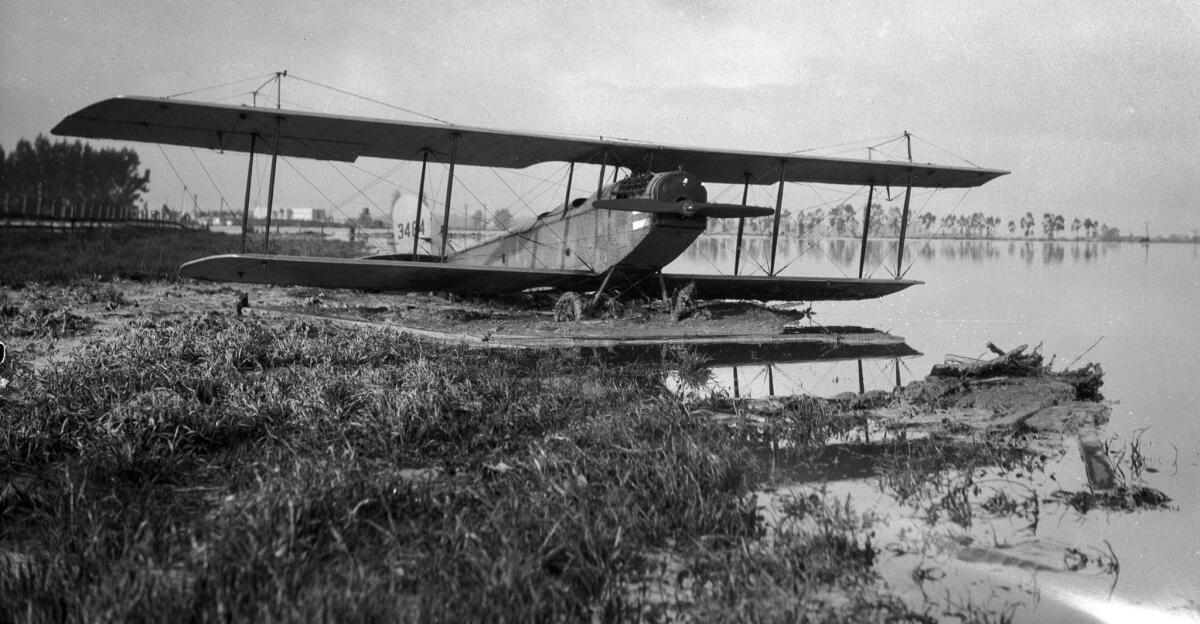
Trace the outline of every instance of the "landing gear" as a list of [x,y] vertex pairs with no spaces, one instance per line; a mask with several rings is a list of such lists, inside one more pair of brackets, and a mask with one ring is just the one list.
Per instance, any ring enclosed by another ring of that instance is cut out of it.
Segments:
[[583,317],[584,309],[583,301],[578,293],[571,291],[566,291],[560,296],[555,304],[554,311],[554,318],[556,322],[574,322],[579,320]]
[[600,293],[588,302],[579,293],[568,291],[561,294],[554,306],[554,317],[556,322],[574,322],[583,319],[585,315],[597,317],[604,320],[623,318],[625,307],[617,298]]
[[669,310],[672,320],[677,322],[690,317],[695,317],[709,319],[711,315],[708,310],[700,306],[695,297],[696,286],[694,282],[691,282],[678,291],[672,300]]

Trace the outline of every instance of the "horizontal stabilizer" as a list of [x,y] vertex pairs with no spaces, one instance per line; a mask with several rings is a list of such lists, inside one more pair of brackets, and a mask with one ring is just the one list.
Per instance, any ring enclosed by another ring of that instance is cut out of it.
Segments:
[[744,218],[770,216],[775,212],[771,208],[733,204],[703,203],[687,201],[681,202],[669,202],[645,198],[632,198],[628,199],[611,199],[594,201],[594,206],[599,209],[621,211],[676,215],[685,217],[694,216],[712,218]]

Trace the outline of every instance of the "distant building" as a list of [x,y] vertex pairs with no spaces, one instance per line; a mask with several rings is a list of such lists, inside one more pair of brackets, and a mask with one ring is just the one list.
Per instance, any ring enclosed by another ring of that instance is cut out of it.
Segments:
[[292,208],[290,219],[300,221],[323,221],[327,219],[327,214],[326,210],[322,209],[307,207],[301,207],[297,208]]
[[[286,207],[274,206],[271,212],[272,221],[300,221],[309,222],[324,221],[328,219],[328,212],[324,209],[305,207]],[[251,210],[251,218],[255,220],[265,220],[267,216],[267,206],[254,206]]]

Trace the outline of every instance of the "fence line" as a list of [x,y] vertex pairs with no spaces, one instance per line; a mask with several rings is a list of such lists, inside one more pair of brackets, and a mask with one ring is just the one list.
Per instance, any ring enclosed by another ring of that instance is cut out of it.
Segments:
[[148,227],[185,229],[193,226],[168,214],[161,214],[156,210],[148,216],[140,214],[136,206],[97,202],[76,202],[64,197],[50,197],[39,195],[6,193],[0,196],[0,227],[81,228],[110,227],[116,225],[130,225]]

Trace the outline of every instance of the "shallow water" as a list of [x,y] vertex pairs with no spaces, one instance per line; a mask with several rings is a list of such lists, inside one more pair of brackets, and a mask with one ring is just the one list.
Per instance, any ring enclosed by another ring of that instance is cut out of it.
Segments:
[[[815,303],[817,323],[863,325],[893,332],[922,354],[898,360],[876,360],[856,361],[724,368],[715,371],[717,383],[744,396],[805,393],[828,396],[847,391],[886,389],[921,378],[947,355],[985,356],[988,340],[1005,349],[1042,343],[1046,358],[1055,355],[1055,368],[1097,361],[1106,373],[1102,392],[1112,404],[1112,421],[1095,433],[1115,451],[1137,442],[1149,468],[1131,481],[1160,490],[1172,499],[1169,509],[1132,512],[1093,510],[1084,515],[1063,504],[1043,504],[1036,532],[1024,522],[992,522],[967,528],[926,524],[910,509],[882,491],[870,467],[825,477],[829,493],[884,517],[877,543],[889,544],[879,565],[889,585],[910,599],[945,606],[967,602],[994,611],[1016,603],[1015,621],[1126,621],[1132,618],[1200,617],[1200,481],[1200,313],[1200,248],[1189,244],[919,240],[905,247],[905,277],[927,282],[880,301]],[[782,243],[778,263],[788,275],[857,276],[859,243],[851,240],[827,240],[814,243]],[[1042,472],[1025,478],[1042,499],[1057,490],[1087,490],[1086,472],[1076,437],[1066,436]],[[715,237],[704,239],[667,270],[683,272],[731,272],[733,241]],[[869,247],[867,276],[886,277],[895,269],[895,241],[882,241]],[[743,266],[765,266],[766,244],[751,243]],[[1077,560],[1071,549],[1090,555],[1088,566],[1068,571]],[[802,476],[779,490],[813,488]],[[1108,547],[1120,565],[1112,571]],[[772,496],[765,496],[764,507],[770,512]]]

